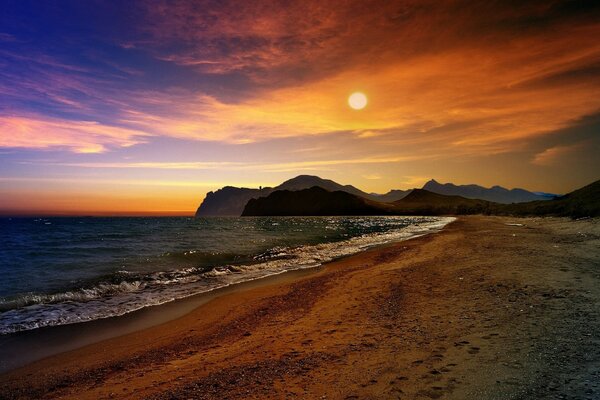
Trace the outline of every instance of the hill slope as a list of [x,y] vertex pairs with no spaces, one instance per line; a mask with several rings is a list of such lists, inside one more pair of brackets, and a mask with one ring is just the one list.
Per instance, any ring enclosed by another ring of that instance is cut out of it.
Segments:
[[501,213],[513,215],[520,215],[524,216],[531,215],[538,215],[568,216],[573,218],[592,217],[596,217],[600,216],[600,179],[584,187],[549,201],[537,201],[525,203],[506,205],[503,209]]
[[496,203],[478,199],[470,199],[459,196],[449,196],[435,193],[422,189],[414,189],[411,193],[404,198],[393,203],[394,207],[395,213],[406,215],[448,215],[483,214],[490,213],[492,209],[500,205]]
[[317,186],[306,189],[294,191],[286,190],[278,190],[265,197],[249,200],[243,211],[242,216],[313,216],[336,215],[383,215],[392,213],[393,206],[375,202],[344,191],[329,191]]
[[391,203],[404,198],[409,194],[410,194],[413,189],[403,190],[394,189],[384,194],[379,194],[371,193],[370,199],[381,202]]
[[306,189],[316,186],[320,187],[329,191],[342,191],[366,198],[370,195],[362,191],[351,185],[342,185],[332,180],[321,178],[317,176],[307,175],[300,175],[286,181],[274,188],[276,190],[285,190],[294,191]]

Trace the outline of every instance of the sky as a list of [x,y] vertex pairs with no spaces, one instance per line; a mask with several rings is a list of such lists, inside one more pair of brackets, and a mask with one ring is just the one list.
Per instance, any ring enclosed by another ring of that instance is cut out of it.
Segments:
[[[207,192],[226,185],[252,187],[273,186],[299,174],[317,175],[372,192],[419,187],[430,179],[458,184],[498,185],[562,194],[600,179],[600,3],[591,1],[319,1],[50,1],[4,0],[0,5],[0,212],[6,214],[137,214],[192,215]],[[366,94],[369,104],[357,111],[348,106],[348,97],[356,91]]]

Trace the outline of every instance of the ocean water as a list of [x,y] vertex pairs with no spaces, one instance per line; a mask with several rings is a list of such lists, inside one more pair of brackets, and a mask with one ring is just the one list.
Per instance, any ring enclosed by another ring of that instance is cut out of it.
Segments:
[[271,217],[219,218],[81,218],[0,218],[0,335],[47,326],[76,323],[125,314],[146,307],[156,305],[234,284],[296,269],[315,267],[331,260],[356,253],[371,247],[437,231],[453,218],[425,217]]

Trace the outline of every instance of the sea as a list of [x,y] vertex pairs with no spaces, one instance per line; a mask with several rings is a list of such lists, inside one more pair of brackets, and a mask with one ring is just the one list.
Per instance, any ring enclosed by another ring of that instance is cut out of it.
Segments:
[[232,285],[292,270],[318,267],[330,261],[357,253],[369,248],[435,232],[454,219],[447,217],[370,217],[245,217],[241,218],[129,217],[0,218],[0,335],[52,326],[78,323],[127,314],[146,307],[154,306]]

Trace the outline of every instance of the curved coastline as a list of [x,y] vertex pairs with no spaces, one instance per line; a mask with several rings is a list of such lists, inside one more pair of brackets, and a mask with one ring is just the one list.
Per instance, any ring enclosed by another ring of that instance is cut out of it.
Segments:
[[405,241],[436,233],[453,223],[456,219],[446,217],[435,226],[427,231],[420,231],[409,236],[383,243],[369,246],[358,253],[340,256],[319,265],[282,271],[230,284],[155,305],[146,306],[124,314],[75,323],[44,327],[0,335],[0,374],[25,366],[41,359],[74,350],[106,340],[144,330],[158,325],[165,324],[182,317],[209,302],[220,297],[260,287],[290,282],[314,273],[341,260],[354,257],[366,251],[375,251]]
[[0,375],[0,398],[154,399],[191,398],[213,399],[230,398],[428,398],[586,398],[598,392],[597,363],[600,358],[600,311],[596,306],[600,300],[599,249],[600,219],[575,221],[558,218],[515,218],[474,216],[462,217],[438,233],[372,249],[331,263],[304,276],[280,275],[284,280],[222,295],[171,321],[40,360],[29,365]]

